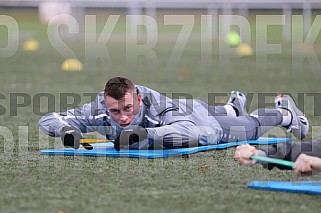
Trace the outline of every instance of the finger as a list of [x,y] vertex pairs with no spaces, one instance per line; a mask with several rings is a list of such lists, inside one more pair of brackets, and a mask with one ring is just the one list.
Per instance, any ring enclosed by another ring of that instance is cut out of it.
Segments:
[[245,165],[250,165],[251,164],[249,160],[243,159],[242,158],[239,160],[240,164]]
[[234,160],[238,160],[240,158],[240,154],[238,152],[236,153],[235,154],[233,157]]
[[302,172],[306,173],[307,172],[311,172],[312,170],[312,166],[310,165],[305,166],[307,167],[303,167]]

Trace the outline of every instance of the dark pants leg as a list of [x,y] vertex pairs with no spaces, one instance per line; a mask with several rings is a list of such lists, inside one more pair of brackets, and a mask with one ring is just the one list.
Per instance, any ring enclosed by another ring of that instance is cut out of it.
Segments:
[[223,130],[220,139],[220,143],[232,142],[239,141],[249,140],[253,140],[257,139],[265,133],[274,127],[281,124],[282,120],[282,115],[278,110],[274,109],[258,109],[250,115],[236,117],[220,115],[215,115],[216,120],[217,120]]
[[[286,143],[282,143],[264,147],[260,148],[260,150],[263,150],[267,155],[269,157],[286,160],[291,161],[296,161],[296,160],[300,154],[306,154],[311,156],[320,157],[321,159],[321,139],[317,139],[319,140],[312,141],[294,142]],[[290,169],[289,167],[281,166],[283,165],[272,164],[268,164],[266,168],[271,169],[275,166],[279,168],[280,169]]]

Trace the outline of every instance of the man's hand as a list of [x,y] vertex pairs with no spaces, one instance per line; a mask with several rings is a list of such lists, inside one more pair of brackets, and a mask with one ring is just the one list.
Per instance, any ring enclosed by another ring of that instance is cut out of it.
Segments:
[[139,142],[144,140],[147,139],[148,133],[146,129],[142,127],[138,126],[138,127],[123,130],[115,139],[114,142],[114,148],[118,151],[120,151],[121,148],[128,146],[136,142]]
[[80,131],[77,129],[73,127],[68,126],[64,126],[66,127],[63,127],[61,137],[63,145],[68,147],[72,147],[76,149],[78,149],[80,145],[80,139],[82,139],[83,138]]
[[248,145],[250,144],[244,144],[246,145],[241,145],[236,148],[236,150],[235,154],[233,158],[238,161],[243,165],[252,165],[256,163],[256,161],[251,159],[250,157],[253,155],[257,155],[257,151],[254,146]]
[[315,170],[321,170],[321,158],[310,156],[309,156],[305,154],[300,154],[296,161],[295,162],[294,166],[293,166],[295,174],[298,175],[304,174],[305,175],[311,175],[314,169]]

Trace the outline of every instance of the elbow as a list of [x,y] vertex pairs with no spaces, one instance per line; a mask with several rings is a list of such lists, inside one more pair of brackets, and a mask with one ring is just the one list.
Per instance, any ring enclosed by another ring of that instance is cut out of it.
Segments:
[[50,118],[50,114],[47,114],[45,115],[39,119],[38,124],[40,130],[45,133],[52,137],[56,136],[55,132],[53,131],[51,131],[51,124],[52,122]]
[[45,127],[49,126],[49,123],[50,125],[52,119],[51,118],[51,114],[53,113],[49,113],[45,115],[40,118],[38,122],[38,126],[42,129],[48,129]]
[[44,122],[46,115],[42,117],[41,117],[38,122],[38,126],[41,127],[43,127],[44,123]]

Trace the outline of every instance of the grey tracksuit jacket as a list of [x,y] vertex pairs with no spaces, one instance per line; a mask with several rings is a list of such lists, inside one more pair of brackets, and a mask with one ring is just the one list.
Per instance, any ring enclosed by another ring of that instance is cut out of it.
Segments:
[[[133,149],[163,149],[177,147],[190,147],[202,145],[208,145],[217,143],[222,132],[220,125],[214,117],[209,111],[208,105],[198,100],[192,100],[182,99],[172,100],[149,88],[142,86],[136,86],[137,90],[143,97],[143,104],[139,112],[135,117],[129,126],[124,128],[130,128],[136,126],[140,126],[147,129],[148,134],[148,138],[142,142],[133,144],[128,148]],[[103,135],[108,139],[112,140],[124,129],[115,122],[109,115],[107,111],[104,99],[104,92],[97,94],[96,98],[93,102],[83,105],[81,108],[73,109],[63,112],[55,112],[44,115],[38,122],[40,129],[51,136],[57,137],[61,135],[61,131],[64,126],[72,126],[78,129],[83,133],[93,132],[96,131]]]

